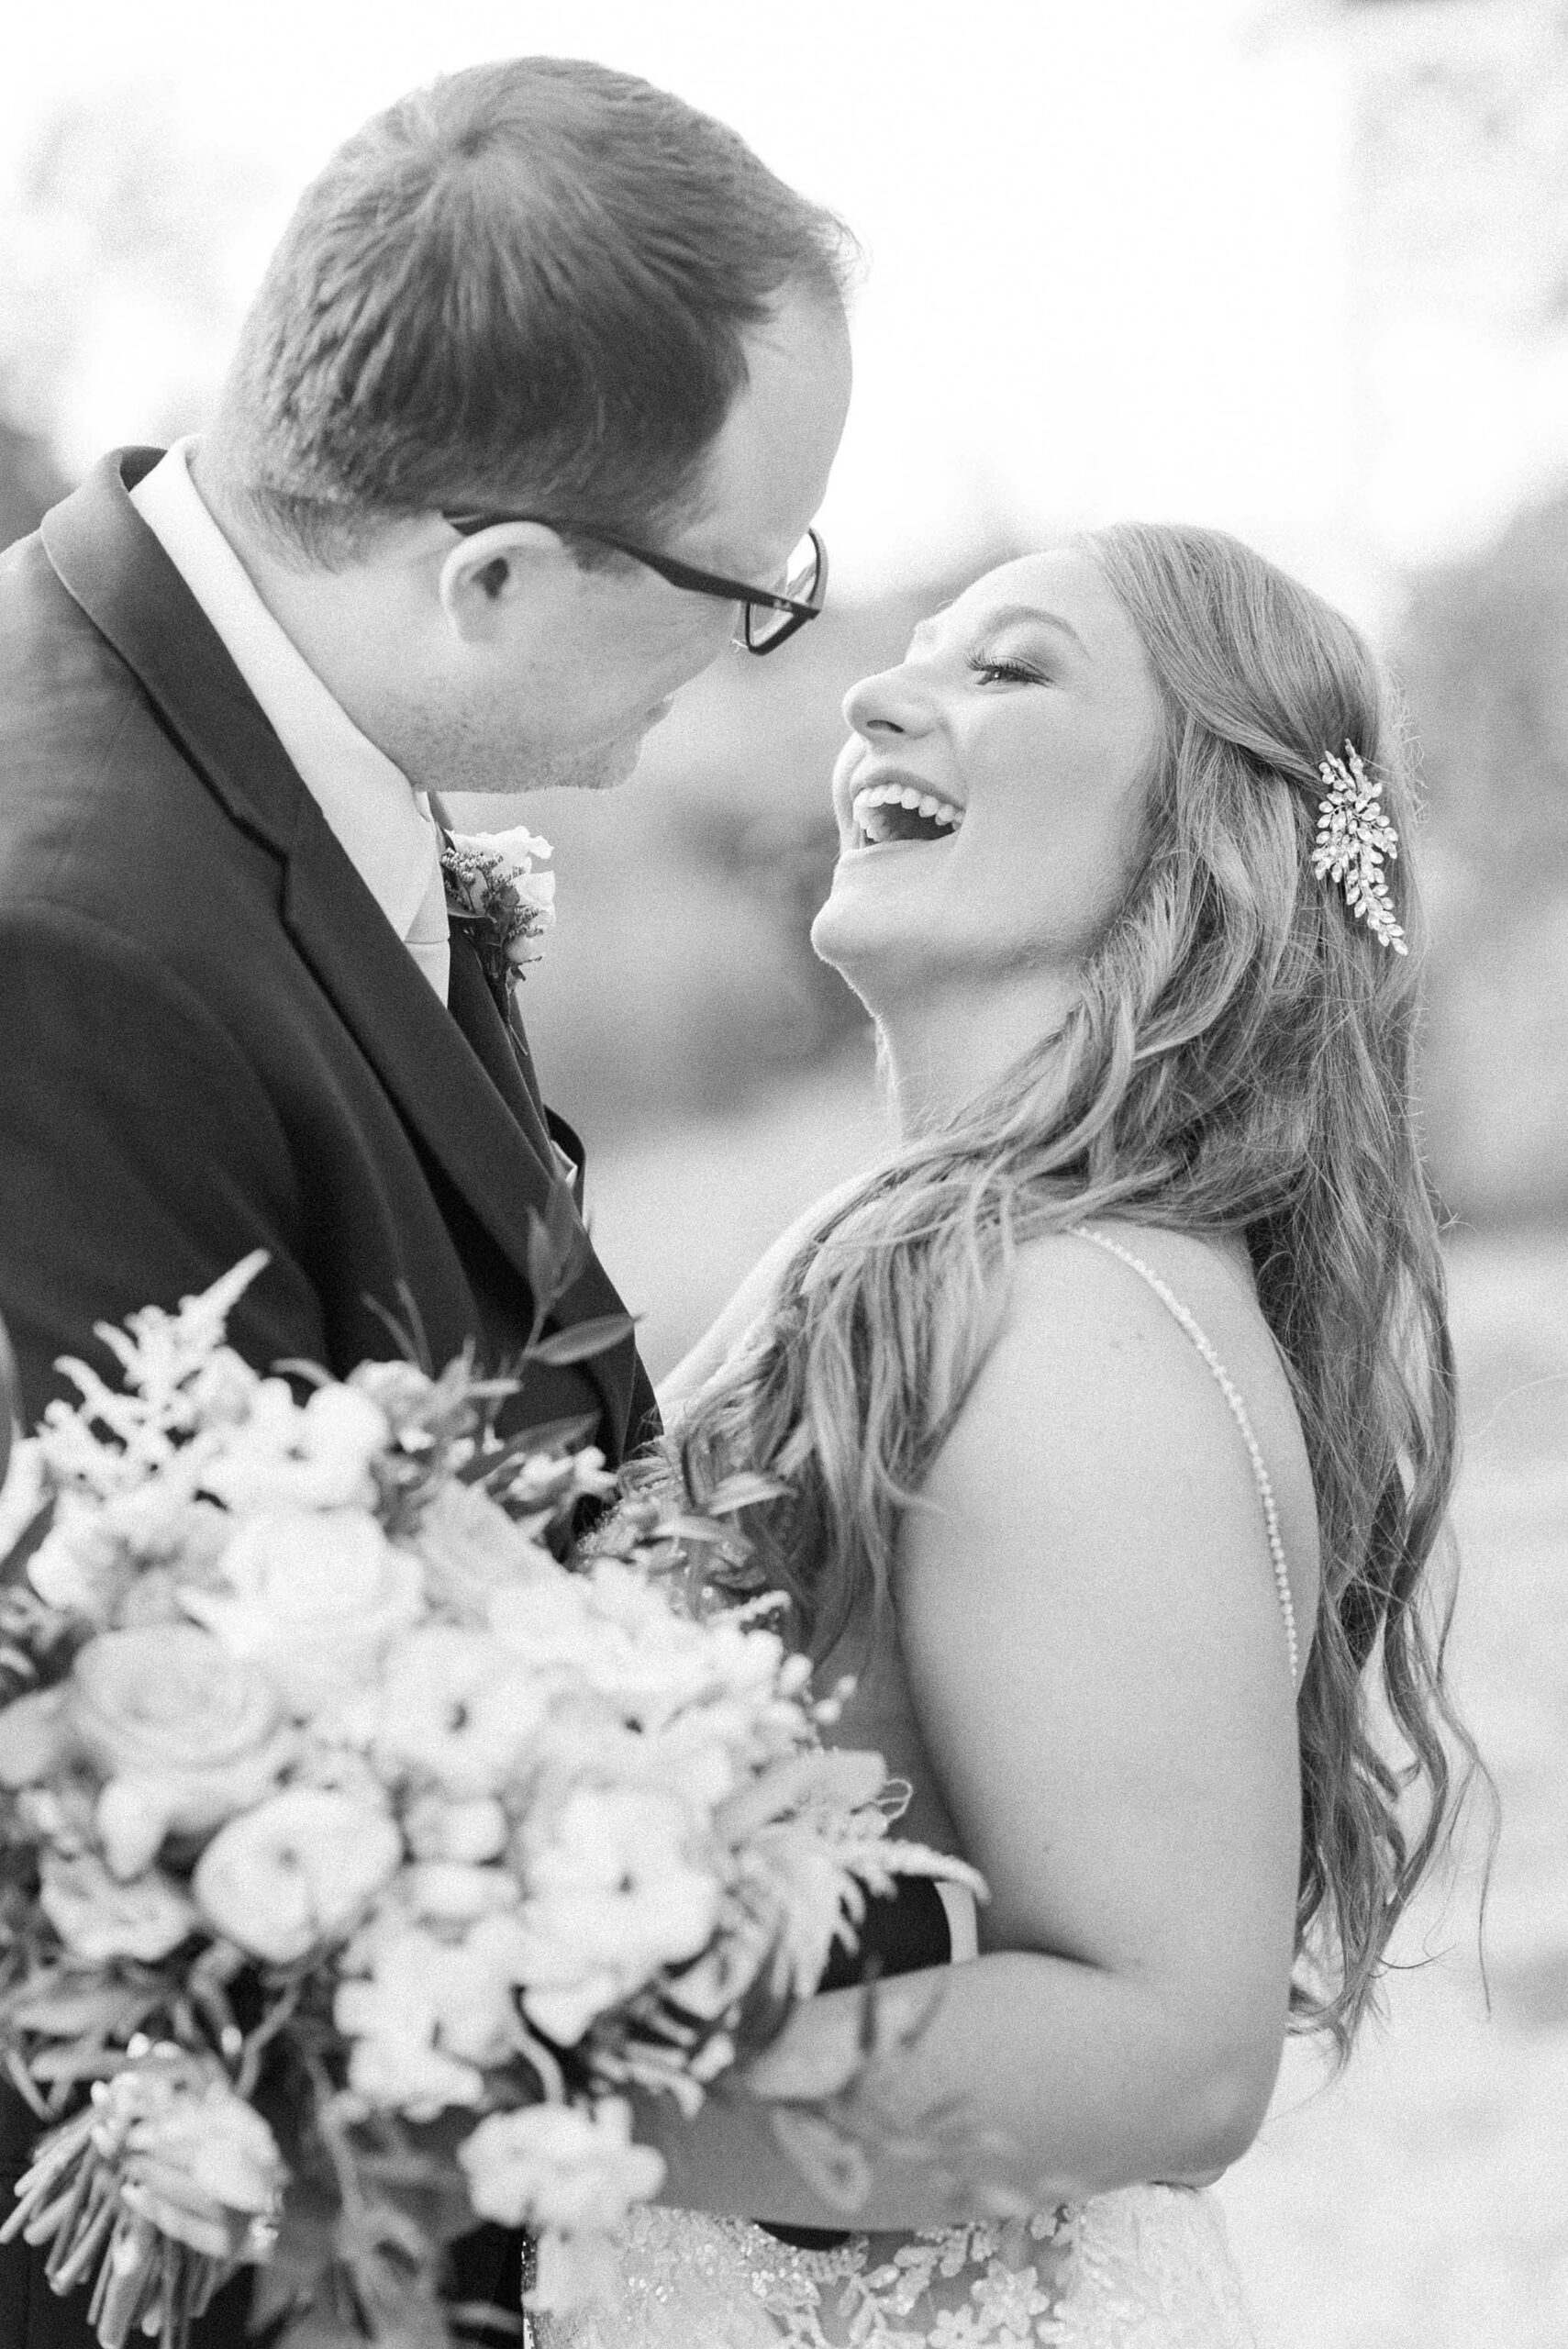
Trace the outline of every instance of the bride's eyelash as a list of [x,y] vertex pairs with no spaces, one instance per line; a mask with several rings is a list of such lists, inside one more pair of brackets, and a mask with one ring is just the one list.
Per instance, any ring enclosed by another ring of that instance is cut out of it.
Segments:
[[977,655],[971,655],[967,664],[971,671],[979,675],[1002,677],[1012,682],[1038,684],[1043,682],[1040,672],[1027,663],[1005,659],[989,659]]

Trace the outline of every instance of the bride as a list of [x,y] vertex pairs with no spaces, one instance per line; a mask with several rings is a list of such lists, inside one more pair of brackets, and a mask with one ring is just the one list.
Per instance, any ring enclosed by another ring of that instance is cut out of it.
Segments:
[[[972,1861],[990,1885],[973,1962],[885,1976],[873,1999],[880,2054],[862,2065],[863,1998],[830,1989],[806,2004],[752,2076],[761,2089],[828,2093],[862,2143],[859,2229],[787,2152],[762,2098],[715,2098],[693,2124],[650,2102],[640,2119],[669,2164],[662,2199],[625,2230],[613,2296],[586,2315],[539,2319],[544,2349],[955,2349],[1022,2343],[1081,2349],[1225,2349],[1251,2339],[1217,2210],[1203,2189],[1256,2134],[1292,2018],[1348,2053],[1394,1923],[1447,1831],[1453,1721],[1423,1585],[1453,1473],[1453,1392],[1437,1233],[1418,1158],[1409,1085],[1420,947],[1407,754],[1383,676],[1347,621],[1240,543],[1208,530],[1125,525],[995,569],[917,630],[902,664],[853,688],[834,794],[842,852],[813,940],[874,1013],[903,1144],[886,1164],[822,1202],[766,1260],[666,1392],[672,1450],[696,1492],[743,1465],[784,1487],[747,1514],[754,1586],[784,1590],[822,1687],[858,1675],[835,1735],[881,1751],[912,1791],[900,1831]],[[1427,1798],[1414,1825],[1388,1736]]]

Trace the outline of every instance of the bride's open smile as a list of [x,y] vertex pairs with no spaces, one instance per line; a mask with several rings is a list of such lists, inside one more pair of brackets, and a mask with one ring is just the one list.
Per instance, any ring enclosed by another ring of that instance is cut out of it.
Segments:
[[976,969],[1028,957],[1076,961],[1118,901],[1136,850],[1142,790],[1162,722],[1159,696],[1142,645],[1091,556],[1065,547],[999,566],[915,630],[903,662],[853,686],[843,706],[851,734],[834,774],[833,798],[841,850],[831,895],[814,932],[817,949],[855,984],[877,987],[878,965],[917,946],[926,976],[947,963]]
[[900,770],[894,773],[878,767],[874,777],[870,770],[874,762],[857,763],[851,813],[856,844],[850,853],[895,845],[929,844],[951,840],[963,821],[963,807]]
[[[917,1067],[923,1097],[940,1062],[962,1083],[973,1081],[977,986],[990,1008],[980,1022],[990,1053],[1006,1058],[1052,1026],[1131,882],[1142,835],[1146,790],[1164,724],[1160,693],[1141,641],[1090,553],[1065,546],[1001,565],[915,629],[903,662],[854,685],[842,706],[851,732],[832,781],[840,849],[831,891],[812,929],[813,946],[861,995],[882,1026],[897,1092]],[[964,1014],[949,1052],[940,1041],[960,1006]]]

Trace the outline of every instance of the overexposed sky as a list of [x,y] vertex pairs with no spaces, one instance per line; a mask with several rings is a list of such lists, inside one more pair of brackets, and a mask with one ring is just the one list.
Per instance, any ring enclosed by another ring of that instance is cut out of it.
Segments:
[[[1317,0],[144,0],[135,8],[92,0],[12,23],[0,108],[0,175],[14,170],[61,103],[99,95],[125,119],[148,107],[181,145],[251,164],[258,187],[227,258],[232,315],[298,188],[336,140],[381,103],[439,71],[510,50],[592,55],[663,83],[736,125],[775,169],[844,214],[866,248],[870,269],[855,318],[859,388],[825,518],[840,582],[850,591],[961,560],[970,547],[1123,514],[1188,516],[1238,529],[1353,605],[1374,607],[1390,566],[1476,534],[1568,440],[1540,383],[1520,390],[1506,350],[1471,350],[1470,371],[1501,417],[1533,400],[1529,450],[1498,430],[1452,431],[1454,357],[1442,342],[1429,414],[1392,438],[1376,419],[1355,318],[1351,157],[1357,51]],[[97,295],[59,404],[59,439],[70,462],[154,430],[219,364],[230,317],[190,319],[136,287]]]

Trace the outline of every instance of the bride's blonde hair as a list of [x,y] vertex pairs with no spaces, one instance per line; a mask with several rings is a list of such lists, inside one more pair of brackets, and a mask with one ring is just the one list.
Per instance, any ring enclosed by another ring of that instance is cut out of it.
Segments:
[[[752,1584],[788,1592],[800,1642],[820,1658],[888,1592],[896,1532],[995,1337],[1015,1245],[1093,1217],[1246,1236],[1263,1312],[1287,1362],[1311,1463],[1322,1537],[1322,1610],[1299,1704],[1303,1829],[1295,2011],[1348,2049],[1396,1920],[1448,1833],[1458,1787],[1450,1753],[1474,1759],[1443,1686],[1447,1614],[1426,1588],[1455,1475],[1455,1395],[1437,1223],[1419,1154],[1411,1085],[1424,928],[1409,856],[1415,813],[1408,749],[1391,687],[1363,640],[1340,614],[1239,541],[1209,529],[1124,524],[1082,539],[1139,632],[1159,682],[1166,718],[1135,878],[1082,975],[1082,995],[1064,1022],[950,1125],[917,1136],[814,1230],[784,1274],[773,1314],[752,1345],[696,1398],[678,1434],[686,1477],[699,1497],[740,1466],[778,1478],[784,1495],[744,1512]],[[1350,740],[1378,780],[1403,847],[1388,878],[1409,955],[1382,946],[1311,868],[1324,755]]]

